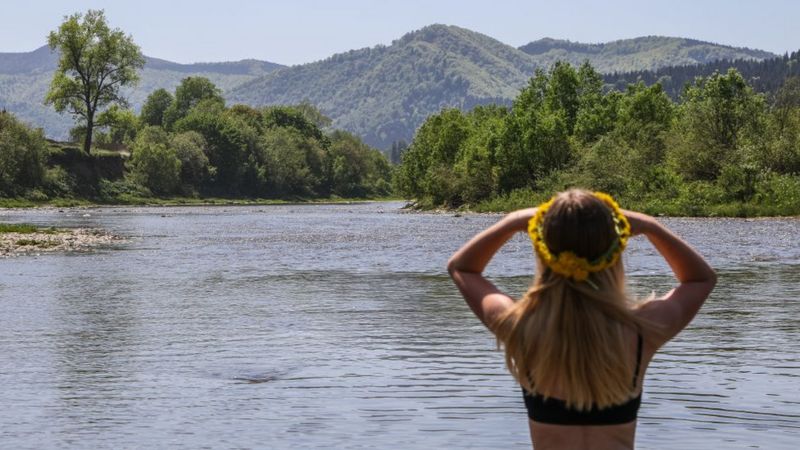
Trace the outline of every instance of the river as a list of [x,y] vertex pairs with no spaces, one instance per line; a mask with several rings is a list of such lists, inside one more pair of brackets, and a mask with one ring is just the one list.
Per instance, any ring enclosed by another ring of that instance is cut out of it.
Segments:
[[[125,243],[84,253],[35,255],[0,260],[0,448],[65,448],[530,448],[527,421],[521,397],[491,337],[462,301],[443,268],[448,257],[469,237],[496,220],[499,216],[405,213],[398,202],[365,204],[202,207],[3,210],[1,220],[67,227],[99,227],[129,237]],[[799,219],[673,219],[662,220],[706,255],[719,274],[719,285],[692,324],[657,354],[648,371],[636,439],[638,448],[796,448],[800,439],[800,233]],[[631,290],[641,296],[667,290],[673,282],[668,268],[644,239],[636,237],[625,252]],[[530,242],[520,234],[497,255],[487,273],[499,286],[516,295],[524,292],[534,267]]]

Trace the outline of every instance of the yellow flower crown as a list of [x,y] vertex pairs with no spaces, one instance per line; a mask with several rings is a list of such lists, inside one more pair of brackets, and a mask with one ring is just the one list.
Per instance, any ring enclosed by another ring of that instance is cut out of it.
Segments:
[[543,225],[545,216],[554,201],[555,197],[537,207],[537,211],[528,223],[528,233],[533,243],[534,249],[547,267],[559,274],[577,281],[585,281],[590,274],[604,270],[614,265],[618,260],[626,245],[631,234],[629,222],[621,211],[619,206],[610,195],[600,192],[596,192],[592,194],[611,209],[615,230],[618,238],[603,255],[591,261],[577,255],[571,251],[566,251],[553,255],[544,240]]

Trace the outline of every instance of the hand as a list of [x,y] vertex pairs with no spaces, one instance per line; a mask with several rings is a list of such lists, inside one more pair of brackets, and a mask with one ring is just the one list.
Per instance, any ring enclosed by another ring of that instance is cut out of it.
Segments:
[[622,210],[623,213],[628,220],[631,227],[631,236],[634,236],[642,234],[646,234],[648,230],[655,221],[652,217],[642,213],[626,210]]

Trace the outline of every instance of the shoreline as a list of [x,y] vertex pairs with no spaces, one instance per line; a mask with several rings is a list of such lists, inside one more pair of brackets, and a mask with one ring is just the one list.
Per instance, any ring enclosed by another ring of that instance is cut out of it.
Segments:
[[56,208],[84,208],[117,207],[170,207],[193,206],[259,206],[282,205],[320,205],[357,204],[381,202],[402,202],[407,200],[395,198],[345,198],[303,199],[280,200],[276,199],[242,199],[208,198],[199,199],[189,198],[137,198],[124,201],[108,202],[99,202],[83,199],[54,199],[53,201],[37,202],[21,199],[0,199],[0,210],[13,210]]
[[[745,219],[760,219],[779,218],[800,219],[800,206],[789,208],[789,214],[780,214],[781,208],[770,205],[763,205],[743,203],[735,203],[704,205],[693,210],[679,210],[680,208],[657,206],[639,203],[632,202],[622,206],[626,209],[637,211],[656,217],[682,218]],[[493,214],[502,215],[520,209],[536,206],[537,202],[526,203],[514,202],[508,202],[501,206],[482,203],[471,205],[464,205],[457,208],[451,208],[439,206],[432,206],[422,203],[408,201],[408,205],[404,209],[411,212],[463,215],[470,214]]]
[[124,238],[96,228],[43,228],[37,227],[35,231],[14,232],[0,232],[0,258],[36,255],[43,253],[57,253],[62,252],[71,253],[87,251],[100,247],[125,242]]

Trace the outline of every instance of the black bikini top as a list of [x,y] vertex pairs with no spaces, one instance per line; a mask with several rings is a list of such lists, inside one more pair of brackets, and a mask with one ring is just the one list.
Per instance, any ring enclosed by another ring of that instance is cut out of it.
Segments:
[[[529,418],[535,422],[565,425],[611,425],[628,423],[636,420],[641,401],[642,394],[621,404],[599,409],[595,406],[586,411],[582,411],[568,408],[564,400],[552,398],[545,399],[541,394],[529,392],[523,388],[524,399]],[[635,391],[640,368],[642,352],[643,338],[639,333],[637,343],[637,361],[632,384]]]

